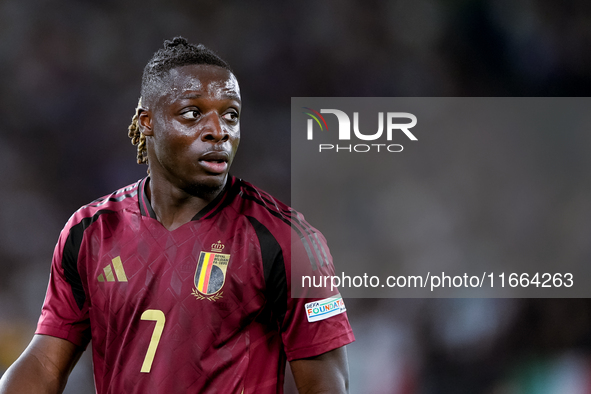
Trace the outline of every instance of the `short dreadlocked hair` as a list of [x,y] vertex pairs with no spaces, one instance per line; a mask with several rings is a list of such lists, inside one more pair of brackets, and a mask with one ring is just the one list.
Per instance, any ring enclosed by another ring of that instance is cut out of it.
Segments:
[[137,145],[137,160],[138,164],[144,163],[148,162],[145,136],[140,132],[138,120],[139,118],[139,113],[142,108],[142,100],[145,104],[149,104],[153,95],[159,91],[160,84],[167,75],[170,70],[187,65],[204,64],[218,66],[233,72],[227,62],[226,62],[209,49],[202,44],[196,45],[189,43],[184,37],[176,37],[171,40],[166,40],[163,47],[156,52],[146,65],[143,72],[141,88],[141,96],[130,126],[128,128],[128,134],[133,145]]

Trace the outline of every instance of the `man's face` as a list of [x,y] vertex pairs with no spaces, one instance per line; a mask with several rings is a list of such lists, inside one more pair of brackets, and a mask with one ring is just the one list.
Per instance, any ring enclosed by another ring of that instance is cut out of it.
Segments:
[[172,69],[163,82],[159,97],[155,97],[149,105],[148,112],[140,117],[140,123],[144,126],[142,130],[147,137],[148,158],[152,177],[165,180],[172,185],[190,194],[202,197],[220,190],[225,184],[230,166],[237,150],[240,138],[239,118],[241,109],[241,100],[238,82],[231,72],[223,68],[210,65],[189,65]]

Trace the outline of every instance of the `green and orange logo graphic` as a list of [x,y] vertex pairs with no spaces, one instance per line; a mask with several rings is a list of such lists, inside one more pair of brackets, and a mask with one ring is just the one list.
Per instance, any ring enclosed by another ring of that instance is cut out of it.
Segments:
[[[322,132],[323,131],[325,126],[327,131],[328,131],[328,127],[326,122],[323,116],[318,112],[311,108],[307,107],[301,107],[309,111],[313,112],[314,113],[306,112],[301,112],[311,117],[312,119],[310,119],[309,118],[308,133],[308,139],[311,139],[312,127],[311,121],[314,119],[319,126]],[[319,121],[322,120],[322,123]],[[323,126],[324,123],[324,128]]]

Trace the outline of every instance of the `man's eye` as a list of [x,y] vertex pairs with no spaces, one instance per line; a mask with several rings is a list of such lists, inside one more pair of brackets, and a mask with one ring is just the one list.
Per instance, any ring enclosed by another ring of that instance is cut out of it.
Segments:
[[231,121],[235,121],[238,120],[238,114],[234,112],[230,112],[223,115],[224,119]]
[[195,119],[198,117],[199,113],[197,110],[191,110],[193,111],[189,111],[182,114],[182,117],[186,119]]

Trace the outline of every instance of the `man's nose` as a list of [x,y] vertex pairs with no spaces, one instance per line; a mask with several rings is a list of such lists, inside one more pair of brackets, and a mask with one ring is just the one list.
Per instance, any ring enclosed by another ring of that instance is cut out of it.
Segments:
[[212,113],[207,114],[203,120],[204,122],[201,138],[206,141],[219,142],[223,142],[229,139],[229,134],[222,122],[219,115],[214,112],[210,112]]

